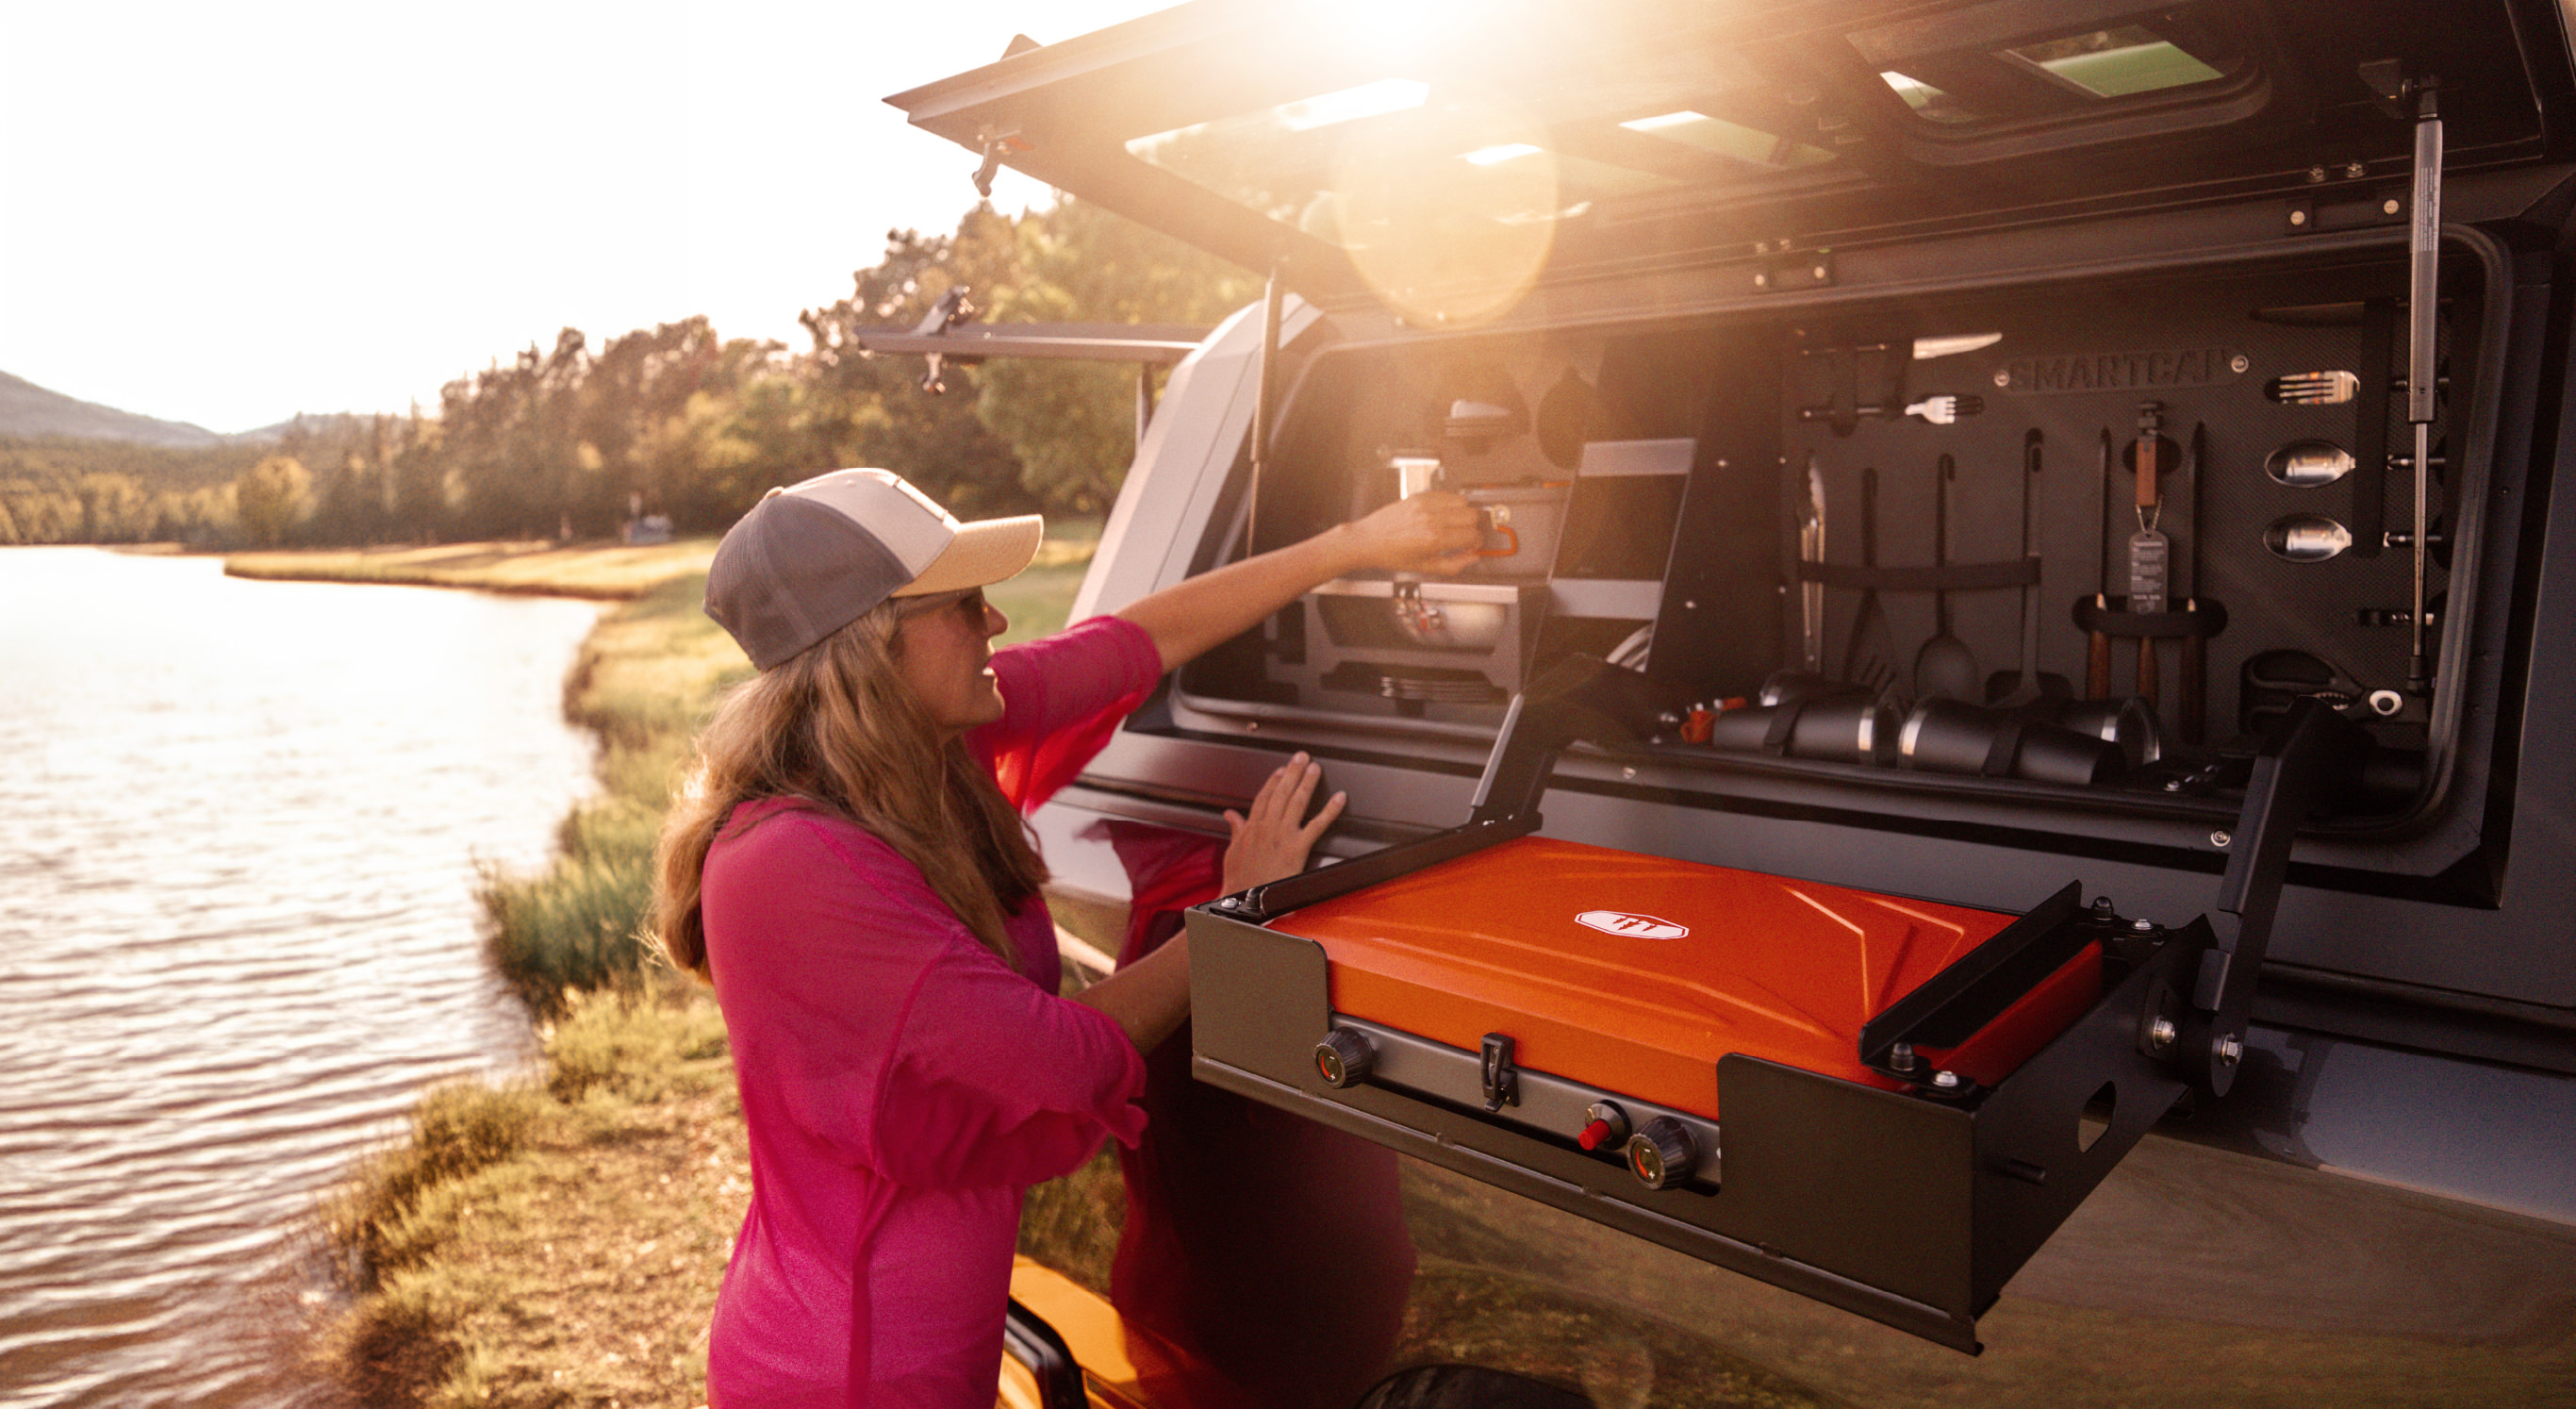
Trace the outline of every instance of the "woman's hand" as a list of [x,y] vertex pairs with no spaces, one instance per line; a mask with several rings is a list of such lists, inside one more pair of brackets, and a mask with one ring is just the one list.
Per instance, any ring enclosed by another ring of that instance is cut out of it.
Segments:
[[1428,492],[1392,503],[1359,520],[1340,524],[1305,540],[1189,578],[1119,608],[1116,615],[1146,630],[1165,670],[1171,670],[1252,627],[1323,582],[1365,569],[1448,575],[1470,566],[1483,539],[1478,512],[1456,493]]
[[1480,513],[1459,494],[1447,491],[1428,491],[1395,501],[1346,526],[1354,567],[1448,575],[1472,565],[1484,537]]
[[1221,884],[1226,895],[1300,873],[1315,842],[1344,809],[1347,795],[1336,791],[1311,818],[1300,825],[1320,780],[1321,768],[1300,751],[1267,778],[1244,814],[1229,809],[1224,815],[1232,835],[1223,860]]

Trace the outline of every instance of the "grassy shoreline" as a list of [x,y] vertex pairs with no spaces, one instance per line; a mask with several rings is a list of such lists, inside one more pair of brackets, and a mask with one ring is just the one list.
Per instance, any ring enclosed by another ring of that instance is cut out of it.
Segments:
[[249,579],[320,581],[459,588],[504,593],[614,600],[631,599],[675,578],[706,571],[716,540],[697,538],[656,545],[523,541],[333,550],[289,550],[233,553],[224,557],[225,574]]
[[650,550],[488,544],[380,553],[265,554],[226,560],[228,574],[279,579],[437,586],[614,600],[580,647],[562,688],[565,716],[599,737],[598,790],[561,821],[553,863],[539,874],[485,873],[488,954],[537,1016],[543,1057],[531,1078],[498,1086],[470,1081],[431,1090],[415,1110],[410,1138],[372,1157],[321,1214],[330,1244],[350,1271],[350,1303],[311,1343],[316,1369],[361,1405],[698,1405],[704,1403],[704,1327],[750,1184],[721,1019],[705,990],[648,963],[633,932],[647,902],[651,842],[696,724],[722,689],[750,667],[699,608],[708,542]]
[[[537,1016],[543,1056],[537,1073],[513,1084],[462,1083],[429,1091],[414,1114],[411,1137],[371,1158],[320,1214],[333,1252],[350,1271],[350,1302],[308,1346],[318,1372],[366,1406],[704,1405],[705,1327],[751,1182],[722,1022],[708,991],[651,960],[635,934],[649,890],[651,844],[698,725],[724,688],[750,672],[738,649],[699,611],[708,541],[637,550],[617,545],[487,544],[384,551],[235,555],[227,573],[275,579],[420,585],[612,599],[564,679],[565,716],[599,736],[599,792],[562,820],[554,863],[539,875],[485,874],[488,952]],[[996,594],[1019,640],[1061,626],[1091,544],[1051,540],[1035,568]]]

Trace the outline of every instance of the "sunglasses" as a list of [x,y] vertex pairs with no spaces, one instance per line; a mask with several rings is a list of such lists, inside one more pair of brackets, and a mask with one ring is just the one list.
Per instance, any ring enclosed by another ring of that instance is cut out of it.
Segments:
[[954,593],[933,594],[908,602],[898,609],[897,622],[906,622],[954,609],[971,628],[980,628],[986,620],[988,606],[982,587],[977,587]]

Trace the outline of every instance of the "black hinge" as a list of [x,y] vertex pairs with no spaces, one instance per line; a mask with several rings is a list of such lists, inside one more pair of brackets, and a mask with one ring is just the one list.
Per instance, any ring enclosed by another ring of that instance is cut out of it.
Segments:
[[1505,1105],[1518,1106],[1518,1074],[1515,1062],[1515,1040],[1507,1035],[1491,1032],[1482,1038],[1480,1072],[1485,1109],[1489,1112],[1499,1111]]

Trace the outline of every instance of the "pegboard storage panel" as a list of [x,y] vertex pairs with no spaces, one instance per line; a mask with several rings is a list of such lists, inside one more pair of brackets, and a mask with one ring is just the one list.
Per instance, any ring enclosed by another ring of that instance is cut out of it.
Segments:
[[[2411,528],[2411,478],[2404,421],[2402,314],[2388,273],[2349,271],[2330,278],[2206,280],[2136,289],[2132,298],[2004,300],[1800,328],[1783,387],[1781,516],[1792,526],[1811,462],[1824,484],[1827,563],[1859,565],[1863,470],[1876,469],[1879,566],[1931,566],[1946,555],[1934,536],[1941,457],[1950,457],[1948,563],[1999,563],[2022,557],[2024,503],[2032,516],[2029,553],[2041,562],[2037,672],[2085,693],[2091,643],[2076,611],[2084,598],[2125,594],[2131,538],[2141,529],[2133,466],[2142,408],[2152,403],[2167,450],[2153,523],[2168,540],[2170,596],[2223,604],[2227,626],[2206,641],[2205,743],[2225,744],[2257,723],[2263,702],[2245,696],[2246,666],[2288,652],[2320,661],[2363,693],[2406,683],[2411,556],[2371,534]],[[2006,587],[1951,592],[1952,631],[1989,672],[2018,669],[2019,589]],[[2462,298],[2446,309],[2444,415],[2435,425],[2437,514],[2453,492],[2454,407],[2465,406],[2474,369],[2449,349],[2475,339],[2476,301]],[[1904,653],[1936,633],[1934,591],[1882,591],[1877,598]],[[1854,590],[1824,593],[1827,662],[1842,660],[1862,604]],[[2284,536],[2319,522],[2341,527],[2353,541],[2321,561],[2284,556]],[[2000,333],[1989,347],[1923,361],[1904,355],[1916,329],[1928,334]],[[2182,641],[2158,642],[2159,717],[2173,722]],[[2139,694],[2135,639],[2113,643],[2111,690]],[[1979,408],[1942,426],[1902,409],[1945,397]],[[2391,741],[2422,745],[2422,719],[2383,726]],[[1854,383],[1853,413],[1836,421],[1838,372]],[[2313,374],[2323,374],[2323,400],[2284,399]],[[2437,598],[2448,584],[2438,549],[2431,584]],[[2375,474],[2360,458],[2375,448],[2385,467]],[[1793,593],[1783,630],[1798,629]]]
[[2052,815],[2219,817],[2235,804],[2255,742],[2299,699],[2317,697],[2366,729],[2377,748],[2320,814],[2321,826],[2388,831],[2429,814],[2452,778],[2444,760],[2463,708],[2449,597],[2476,555],[2474,510],[2486,471],[2503,319],[2487,298],[2502,266],[2491,242],[2454,231],[2444,265],[2438,398],[2428,482],[2427,680],[2411,681],[2415,485],[2405,401],[2407,269],[2399,256],[2137,278],[2075,300],[2042,288],[1717,318],[1698,326],[1436,335],[1327,346],[1304,360],[1284,392],[1274,452],[1235,532],[1286,542],[1430,487],[1465,493],[1488,519],[1487,554],[1455,579],[1334,582],[1183,676],[1181,699],[1206,719],[1242,715],[1491,738],[1514,697],[1572,658],[1596,656],[1638,672],[1653,705],[1626,744],[1724,791],[1739,776],[2046,805]]

